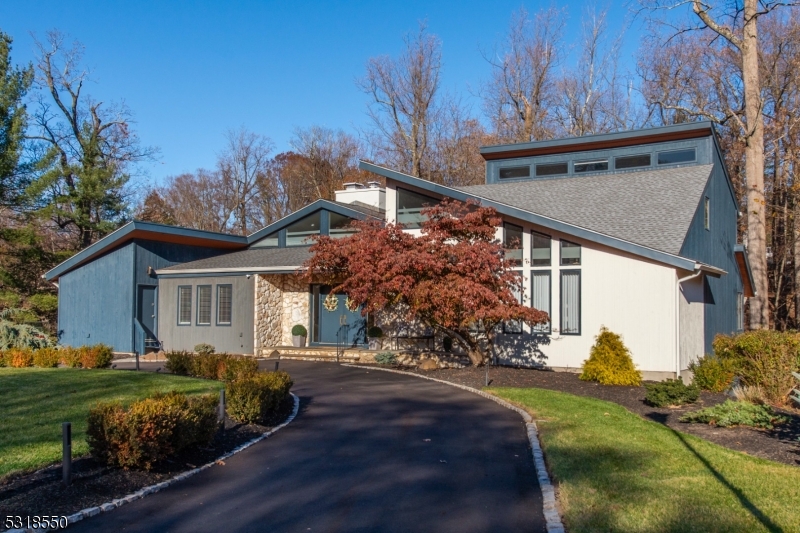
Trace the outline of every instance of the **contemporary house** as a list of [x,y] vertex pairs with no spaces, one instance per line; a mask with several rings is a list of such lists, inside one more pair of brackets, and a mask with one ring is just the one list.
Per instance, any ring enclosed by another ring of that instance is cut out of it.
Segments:
[[139,222],[130,223],[47,273],[46,278],[59,284],[59,326],[62,344],[109,343],[119,352],[145,352],[150,346],[186,350],[203,341],[229,352],[261,355],[291,344],[291,326],[300,323],[308,327],[310,346],[363,345],[366,321],[357,310],[351,311],[344,296],[329,297],[330,286],[302,283],[294,274],[308,256],[309,235],[347,236],[350,220],[367,218],[404,224],[408,232],[419,231],[421,209],[444,198],[473,199],[496,209],[505,221],[497,233],[525,281],[521,301],[549,313],[551,322],[535,329],[508,323],[501,336],[497,363],[578,370],[602,325],[621,334],[646,378],[659,379],[687,373],[689,363],[710,350],[714,335],[742,330],[744,299],[754,294],[744,248],[737,243],[737,203],[712,124],[701,122],[643,130],[482,148],[487,170],[484,186],[448,187],[365,162],[360,167],[384,178],[386,186],[350,184],[332,201],[320,200],[245,238]]

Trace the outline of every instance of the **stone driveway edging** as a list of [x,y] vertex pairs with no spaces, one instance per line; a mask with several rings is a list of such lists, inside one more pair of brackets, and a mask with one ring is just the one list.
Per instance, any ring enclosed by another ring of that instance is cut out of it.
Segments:
[[[95,507],[87,508],[67,517],[68,522],[67,527],[86,518],[92,517],[104,512],[109,512],[123,505],[137,500],[166,488],[173,484],[188,478],[215,465],[220,462],[269,437],[293,421],[299,411],[300,400],[295,394],[290,392],[293,399],[293,408],[292,412],[283,423],[210,462],[197,468],[182,473],[160,483],[142,488],[138,491]],[[51,528],[28,528],[8,530],[4,533],[37,533],[58,530]]]
[[412,376],[452,386],[484,397],[520,414],[524,420],[526,425],[528,438],[531,444],[533,459],[543,498],[544,515],[546,522],[547,533],[566,533],[557,506],[555,492],[545,465],[543,452],[538,437],[538,428],[528,412],[496,396],[474,388],[410,372],[393,369],[344,363],[342,366],[361,369],[388,372]]

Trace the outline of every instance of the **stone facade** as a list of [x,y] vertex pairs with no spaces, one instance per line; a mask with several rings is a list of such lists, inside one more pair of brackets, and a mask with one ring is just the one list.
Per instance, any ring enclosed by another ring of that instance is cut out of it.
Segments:
[[294,275],[262,275],[257,275],[255,287],[255,319],[254,324],[255,354],[261,354],[264,349],[280,346],[292,346],[291,330],[294,325],[301,324],[310,330],[310,316],[309,312],[310,300],[309,284]]
[[255,354],[260,355],[262,349],[281,344],[282,302],[283,275],[257,275],[255,282],[255,305],[254,326]]

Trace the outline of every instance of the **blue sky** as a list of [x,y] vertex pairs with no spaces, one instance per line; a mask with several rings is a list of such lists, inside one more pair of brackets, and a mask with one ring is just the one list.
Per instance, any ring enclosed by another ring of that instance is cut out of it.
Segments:
[[[4,0],[0,5],[0,29],[14,37],[13,62],[31,62],[34,48],[31,31],[41,39],[47,30],[56,28],[85,44],[85,64],[91,68],[93,82],[86,89],[96,99],[107,102],[124,100],[136,116],[135,128],[144,144],[160,148],[158,160],[142,167],[147,180],[157,183],[167,176],[203,167],[211,168],[222,145],[225,130],[242,126],[272,138],[278,151],[288,150],[294,128],[321,125],[354,133],[367,124],[366,109],[368,98],[354,85],[370,56],[399,54],[403,37],[425,19],[430,32],[439,36],[443,44],[443,88],[463,94],[477,113],[480,109],[478,90],[491,71],[481,53],[503,37],[513,12],[524,5],[531,13],[551,4],[500,0],[490,2],[464,1],[282,2],[264,1],[190,2],[28,1]],[[568,38],[575,40],[585,2],[566,2],[569,13]],[[635,26],[627,30],[623,58],[632,69],[639,29]],[[610,11],[610,25],[614,36],[624,30],[627,9],[614,5]]]

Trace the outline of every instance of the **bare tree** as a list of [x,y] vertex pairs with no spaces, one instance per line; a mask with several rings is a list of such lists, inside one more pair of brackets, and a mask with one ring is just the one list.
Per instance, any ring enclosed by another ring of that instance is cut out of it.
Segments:
[[29,186],[28,193],[35,201],[39,214],[51,219],[63,230],[76,230],[78,248],[86,247],[95,239],[114,229],[126,216],[129,205],[129,179],[133,164],[148,158],[154,153],[154,149],[142,147],[131,127],[132,115],[124,105],[106,106],[82,93],[90,75],[81,65],[83,48],[78,42],[67,48],[62,33],[49,32],[45,43],[37,42],[36,81],[41,92],[33,122],[37,131],[31,138],[42,143],[47,148],[42,161],[45,170]]
[[166,185],[158,190],[159,195],[163,200],[166,208],[171,214],[176,225],[202,230],[231,233],[239,229],[233,225],[235,211],[238,207],[238,198],[235,192],[235,188],[222,173],[199,169],[195,174],[188,173],[168,178]]
[[418,32],[405,38],[405,49],[397,60],[386,56],[372,58],[368,61],[366,76],[358,82],[361,89],[372,97],[369,113],[375,127],[375,145],[380,157],[393,166],[418,177],[426,177],[428,170],[427,166],[431,149],[431,127],[437,120],[438,107],[436,97],[440,87],[441,55],[441,42],[436,36],[428,34],[424,24],[420,24]]
[[274,147],[272,141],[267,137],[240,128],[239,130],[231,130],[226,133],[227,146],[219,156],[218,164],[219,172],[222,178],[222,183],[231,188],[230,192],[234,207],[233,214],[234,218],[233,227],[235,232],[245,236],[255,227],[252,223],[248,229],[248,221],[255,222],[256,226],[261,222],[257,199],[259,192],[258,181],[266,175],[270,161],[270,155]]
[[502,142],[525,142],[551,138],[553,134],[552,114],[556,100],[556,69],[562,59],[565,10],[553,8],[538,12],[531,21],[528,12],[522,8],[513,14],[507,37],[497,52],[486,58],[492,67],[492,77],[483,89],[484,111],[491,121],[495,133]]

